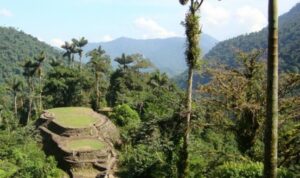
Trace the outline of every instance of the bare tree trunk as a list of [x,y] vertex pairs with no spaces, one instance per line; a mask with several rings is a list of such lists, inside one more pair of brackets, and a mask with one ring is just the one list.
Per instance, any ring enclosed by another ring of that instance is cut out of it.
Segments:
[[188,77],[187,96],[186,105],[187,113],[185,122],[184,135],[182,154],[182,164],[181,162],[182,167],[182,171],[179,172],[179,178],[186,178],[188,177],[189,165],[189,142],[190,128],[190,124],[192,108],[192,94],[193,76],[193,69],[190,67],[189,66],[188,73]]
[[24,102],[23,97],[24,96],[20,97],[20,105],[23,109],[24,105]]
[[101,109],[99,107],[99,100],[100,96],[99,91],[99,74],[96,74],[96,103],[97,101],[96,105],[97,109]]
[[74,59],[74,54],[72,54],[71,57],[71,68],[74,68],[75,65],[74,62],[75,64]]
[[71,53],[68,57],[69,61],[68,60],[69,66],[70,67],[72,67],[72,58]]
[[96,71],[95,73],[96,83],[96,109],[98,110],[100,108],[99,103],[100,97],[99,82],[99,75]]
[[32,107],[32,87],[30,79],[28,79],[29,89],[29,99],[28,114],[27,119],[25,123],[26,126],[31,117]]
[[278,0],[269,0],[269,27],[268,48],[268,67],[267,90],[267,112],[265,134],[265,145],[264,166],[264,178],[277,178],[277,156],[278,134]]
[[79,57],[80,62],[79,66],[79,70],[81,73],[82,63],[82,54],[80,54]]
[[41,112],[43,108],[42,99],[42,77],[40,74],[39,79],[39,86],[40,84],[39,88],[40,86],[39,90],[40,88],[39,95],[39,111]]
[[15,116],[17,117],[18,112],[17,105],[17,95],[15,92],[14,97],[14,108]]

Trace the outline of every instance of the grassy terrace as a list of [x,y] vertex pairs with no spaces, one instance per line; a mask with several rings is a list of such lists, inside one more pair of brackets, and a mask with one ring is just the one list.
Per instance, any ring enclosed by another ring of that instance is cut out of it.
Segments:
[[90,108],[76,107],[65,107],[61,108],[55,108],[47,110],[55,115],[54,123],[55,122],[60,125],[67,128],[83,128],[91,126],[91,125],[97,121],[97,119],[94,115],[93,117],[93,112]]
[[67,142],[65,146],[66,149],[69,150],[79,151],[83,151],[87,150],[92,151],[101,149],[104,146],[103,143],[96,139],[80,139],[76,140],[72,140]]
[[74,168],[72,171],[75,176],[76,174],[75,178],[76,176],[81,177],[96,177],[99,173],[100,172],[92,168]]

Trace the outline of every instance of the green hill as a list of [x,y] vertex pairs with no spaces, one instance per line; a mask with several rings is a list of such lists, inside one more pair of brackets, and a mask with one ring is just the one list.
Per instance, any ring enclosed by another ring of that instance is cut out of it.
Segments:
[[[280,67],[281,71],[300,72],[300,2],[289,11],[289,12],[279,17],[280,22],[279,23],[280,28],[279,33]],[[220,42],[214,47],[205,55],[204,59],[210,62],[218,61],[218,63],[225,64],[232,66],[236,66],[236,54],[237,50],[241,50],[247,52],[251,51],[255,49],[263,49],[267,52],[267,36],[268,32],[267,28],[261,29],[261,31],[244,35],[239,36],[231,39]],[[186,86],[187,70],[179,75],[178,75],[173,78],[180,88],[185,88]],[[201,83],[205,83],[209,81],[209,76],[202,75],[202,77],[196,73],[194,76],[194,87]]]
[[0,83],[7,75],[16,74],[22,74],[21,65],[26,58],[35,56],[39,54],[39,53],[43,51],[47,54],[48,58],[59,55],[59,51],[47,44],[38,40],[38,39],[21,31],[16,30],[15,28],[9,27],[0,27],[0,42],[1,40],[0,47]]
[[[280,26],[279,35],[279,43],[280,55],[279,53],[280,61],[280,69],[283,71],[300,72],[300,3],[296,4],[289,12],[279,17],[279,28]],[[205,57],[206,59],[211,60],[216,60],[219,62],[224,63],[235,66],[235,50],[241,50],[246,52],[255,49],[267,49],[267,35],[268,31],[266,27],[259,32],[243,35],[218,43]]]

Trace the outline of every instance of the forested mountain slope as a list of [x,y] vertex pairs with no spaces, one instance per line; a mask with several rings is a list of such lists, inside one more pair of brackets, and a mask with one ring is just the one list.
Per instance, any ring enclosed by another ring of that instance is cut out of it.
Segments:
[[[279,17],[279,28],[280,26],[279,35],[279,43],[280,55],[279,53],[280,61],[280,69],[284,71],[299,72],[300,70],[300,2],[289,11],[289,12]],[[205,59],[212,60],[217,60],[218,62],[225,63],[231,65],[236,65],[235,60],[235,54],[237,50],[241,50],[246,52],[250,51],[254,49],[267,49],[267,35],[268,31],[266,27],[259,32],[243,35],[221,42],[214,47],[205,57]]]
[[[115,40],[109,42],[95,43],[90,43],[86,46],[85,51],[88,51],[98,47],[100,44],[106,52],[113,58],[119,56],[123,53],[130,54],[136,53],[140,53],[149,58],[152,63],[158,68],[162,71],[172,75],[178,75],[186,69],[185,56],[184,58],[185,44],[185,38],[177,37],[161,39],[146,39],[148,40],[125,38],[119,38]],[[210,49],[216,45],[218,41],[209,35],[203,34],[201,38],[201,45],[203,54],[207,53]]]
[[[172,75],[178,74],[186,69],[184,57],[185,40],[184,38],[174,37],[175,38],[160,39],[140,40],[138,39],[122,38],[117,39],[110,42],[90,43],[85,47],[85,53],[101,45],[113,59],[123,53],[129,54],[140,53],[151,60],[152,63],[161,70]],[[37,55],[44,50],[49,60],[53,56],[58,56],[60,52],[56,49],[45,43],[38,40],[37,38],[11,27],[0,27],[0,82],[5,76],[3,75],[12,74],[10,73],[21,74],[20,67],[23,61],[27,58],[31,58]],[[205,55],[218,41],[211,36],[203,34],[201,46]]]
[[26,58],[31,58],[37,55],[41,52],[44,51],[48,57],[60,55],[58,50],[57,50],[43,42],[40,41],[36,38],[21,31],[19,31],[14,28],[0,27],[0,83],[6,75],[11,75],[12,73],[19,74],[21,73],[21,69],[22,61],[25,61]]

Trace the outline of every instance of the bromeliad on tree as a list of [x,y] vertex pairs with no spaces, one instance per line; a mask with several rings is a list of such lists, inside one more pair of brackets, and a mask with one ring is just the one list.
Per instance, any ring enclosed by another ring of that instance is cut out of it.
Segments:
[[193,70],[199,67],[199,62],[201,55],[201,50],[199,45],[201,30],[199,22],[200,17],[199,16],[199,11],[204,1],[205,0],[179,0],[181,5],[185,5],[190,1],[190,5],[183,24],[185,28],[185,32],[187,37],[187,45],[185,53],[186,57],[186,61],[188,66],[188,77],[187,82],[188,84],[186,92],[187,92],[186,96],[186,112],[184,132],[183,139],[183,143],[180,162],[178,168],[178,175],[180,178],[184,178],[188,177],[189,157],[188,147],[189,147],[190,124],[192,108],[192,92],[193,74]]
[[[193,71],[196,67],[201,55],[201,50],[199,46],[200,35],[201,33],[199,22],[199,17],[198,12],[204,0],[191,0],[190,8],[186,15],[185,21],[182,23],[185,27],[186,31],[185,31],[187,38],[187,46],[185,54],[186,54],[186,60],[188,67],[188,77],[187,81],[188,85],[186,93],[187,98],[186,99],[186,111],[187,113],[185,119],[183,140],[183,144],[181,152],[181,156],[179,165],[178,170],[178,174],[179,178],[184,178],[188,177],[189,157],[188,147],[189,147],[190,124],[192,105],[192,91],[193,75]],[[186,5],[189,1],[187,0],[180,0],[181,5]]]

